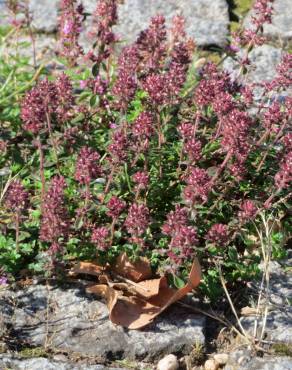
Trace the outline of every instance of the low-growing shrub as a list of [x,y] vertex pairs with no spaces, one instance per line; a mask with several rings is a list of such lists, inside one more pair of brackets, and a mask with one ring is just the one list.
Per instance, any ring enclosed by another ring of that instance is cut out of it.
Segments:
[[[71,0],[63,0],[59,32],[58,55],[65,68],[46,71],[47,77],[31,74],[18,63],[15,70],[18,88],[24,75],[36,83],[21,96],[21,91],[14,100],[9,81],[10,72],[1,70],[4,77],[0,91],[1,148],[0,163],[7,173],[2,174],[0,260],[6,274],[28,269],[44,273],[52,273],[72,259],[97,259],[104,264],[123,252],[134,258],[141,255],[147,256],[157,272],[169,272],[174,285],[181,286],[195,255],[199,257],[204,272],[201,293],[214,300],[221,294],[216,263],[220,263],[226,280],[230,287],[237,287],[257,275],[260,255],[255,232],[259,212],[273,212],[277,220],[286,214],[292,170],[291,133],[288,128],[291,117],[291,97],[279,98],[282,91],[288,89],[291,83],[291,55],[285,53],[274,80],[259,86],[248,84],[245,78],[250,68],[248,56],[253,47],[263,42],[262,24],[271,20],[271,2],[259,0],[254,4],[258,14],[253,20],[254,29],[237,31],[223,55],[234,58],[240,66],[236,79],[218,65],[196,57],[196,44],[185,34],[183,17],[176,16],[168,30],[163,15],[153,17],[148,28],[141,32],[134,44],[122,48],[112,28],[117,22],[117,0],[98,0],[90,36],[94,46],[86,53],[78,41],[82,23],[86,17],[82,6]],[[288,230],[286,221],[275,232],[275,254],[282,255],[281,244]],[[256,87],[262,92],[260,98],[254,99],[253,92]]]

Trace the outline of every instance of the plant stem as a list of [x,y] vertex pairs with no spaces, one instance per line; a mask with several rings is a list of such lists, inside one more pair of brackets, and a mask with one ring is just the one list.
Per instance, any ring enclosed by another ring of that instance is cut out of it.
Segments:
[[54,137],[53,136],[52,129],[51,120],[50,116],[48,112],[46,112],[46,116],[48,129],[50,138],[52,143],[54,154],[56,162],[57,169],[59,170],[59,162],[58,158],[57,149]]
[[15,217],[15,221],[16,235],[15,244],[16,248],[16,252],[19,253],[19,230],[20,220],[20,216],[19,211],[17,211]]
[[257,172],[261,170],[262,167],[269,152],[269,151],[275,144],[278,140],[282,134],[286,126],[287,122],[288,121],[285,121],[278,133],[273,141],[268,147],[259,164],[256,170]]
[[40,136],[38,136],[37,142],[38,150],[39,148],[40,170],[40,175],[42,187],[41,188],[41,198],[43,201],[45,194],[45,184],[44,167],[44,156],[43,152],[42,147]]

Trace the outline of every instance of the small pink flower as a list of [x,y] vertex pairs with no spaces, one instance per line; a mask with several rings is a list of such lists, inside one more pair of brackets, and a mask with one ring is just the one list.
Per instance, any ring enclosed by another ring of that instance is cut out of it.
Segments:
[[143,204],[139,204],[135,203],[130,206],[128,213],[128,215],[124,224],[128,232],[134,236],[141,236],[146,230],[149,225],[150,222],[149,217],[149,209]]
[[108,210],[107,215],[115,219],[119,217],[119,216],[125,208],[126,206],[126,202],[122,200],[115,196],[112,196],[107,205]]
[[253,201],[249,200],[244,200],[240,207],[239,218],[245,221],[250,220],[252,220],[255,216],[257,212],[257,209]]
[[206,238],[209,241],[219,246],[223,246],[227,243],[228,239],[228,229],[226,225],[222,224],[214,224],[208,232]]
[[73,22],[69,20],[66,20],[63,27],[63,31],[64,35],[68,35],[72,32],[73,28]]
[[100,157],[99,153],[88,147],[82,147],[79,153],[76,164],[75,173],[75,179],[82,184],[88,184],[94,179],[101,175],[102,171],[99,162]]
[[109,235],[109,229],[103,226],[101,227],[95,228],[92,233],[91,241],[101,250],[105,250],[109,248],[110,247],[108,239]]
[[133,180],[137,185],[137,189],[146,189],[149,183],[149,177],[148,173],[143,171],[139,171],[133,175]]

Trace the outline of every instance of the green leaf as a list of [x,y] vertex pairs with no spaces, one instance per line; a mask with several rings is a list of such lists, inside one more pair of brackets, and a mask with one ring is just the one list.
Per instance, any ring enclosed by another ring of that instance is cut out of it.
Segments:
[[97,63],[95,63],[92,68],[92,75],[95,77],[97,77],[99,73],[99,64]]

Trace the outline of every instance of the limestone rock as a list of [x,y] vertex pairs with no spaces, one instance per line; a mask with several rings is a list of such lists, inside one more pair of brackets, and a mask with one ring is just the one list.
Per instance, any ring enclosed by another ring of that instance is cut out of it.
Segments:
[[[249,58],[253,67],[248,73],[246,77],[248,82],[259,83],[266,81],[271,81],[276,75],[276,67],[281,61],[282,54],[282,50],[278,48],[268,45],[263,45],[253,49],[249,54]],[[237,77],[239,69],[238,65],[232,58],[228,57],[223,63],[223,67],[229,72],[233,78]],[[256,99],[260,98],[262,89],[257,87],[253,91]]]
[[[264,35],[270,38],[284,40],[292,40],[292,19],[291,15],[292,11],[292,0],[275,0],[273,4],[274,8],[274,13],[272,17],[272,24],[264,24]],[[251,11],[247,16],[244,23],[245,27],[249,27],[252,14]]]
[[222,353],[217,353],[219,354],[215,354],[214,357],[215,362],[219,364],[221,366],[226,364],[228,360],[229,356],[228,354]]
[[33,26],[39,31],[48,33],[56,31],[58,22],[58,8],[59,0],[29,0],[29,8],[31,12],[33,19]]
[[231,359],[224,368],[224,370],[232,370],[236,369],[245,370],[291,370],[291,358],[287,357],[271,356],[266,356],[262,358],[260,357],[252,357],[247,361],[240,363]]
[[229,21],[227,4],[225,0],[170,0],[166,1],[160,0],[125,0],[124,5],[120,5],[119,10],[119,16],[120,24],[116,27],[116,31],[128,42],[134,41],[140,31],[148,26],[151,17],[159,13],[165,16],[168,23],[175,14],[183,14],[186,19],[186,26],[188,34],[193,37],[198,45],[208,45],[212,44],[223,45],[225,44],[228,32],[228,25]]
[[[112,324],[108,317],[108,311],[105,304],[100,301],[94,296],[86,295],[82,287],[76,288],[68,287],[64,289],[54,286],[47,288],[43,285],[34,285],[15,293],[8,290],[0,293],[0,309],[3,313],[5,320],[12,328],[19,341],[24,341],[32,345],[41,346],[46,343],[57,349],[81,353],[85,355],[97,356],[112,360],[125,358],[130,359],[142,359],[151,360],[167,354],[179,352],[186,353],[190,352],[194,342],[204,343],[204,337],[203,333],[205,320],[203,316],[193,314],[175,306],[171,308],[143,330],[128,330]],[[10,305],[9,295],[16,303],[15,307]]]
[[15,358],[11,356],[7,355],[0,355],[0,368],[3,369],[26,370],[85,370],[83,369],[90,370],[122,370],[124,369],[106,367],[102,365],[90,365],[80,364],[80,365],[69,362],[52,361],[52,360],[45,358],[40,358],[42,357],[27,359]]
[[[124,4],[120,4],[118,9],[119,19],[119,25],[115,26],[115,31],[127,42],[131,42],[135,40],[140,31],[147,27],[151,17],[159,13],[166,17],[168,24],[173,16],[180,13],[186,17],[186,25],[188,34],[193,37],[198,45],[209,45],[211,44],[224,45],[227,40],[229,19],[227,2],[224,0],[149,0],[125,0]],[[33,25],[39,31],[49,33],[57,30],[58,20],[58,9],[60,4],[60,0],[30,0],[30,9],[34,20]],[[96,6],[97,0],[84,0],[83,2],[86,12],[92,13]],[[86,26],[82,39],[86,39],[86,33],[88,30]],[[90,18],[86,25],[90,26]]]
[[[255,68],[249,72],[247,77],[250,82],[259,82],[268,81],[272,80],[275,76],[276,72],[276,66],[280,63],[282,54],[282,49],[278,48],[268,45],[263,45],[253,49],[249,54],[249,58],[252,64]],[[224,68],[228,70],[235,77],[236,77],[239,67],[232,58],[227,58],[223,64]]]

